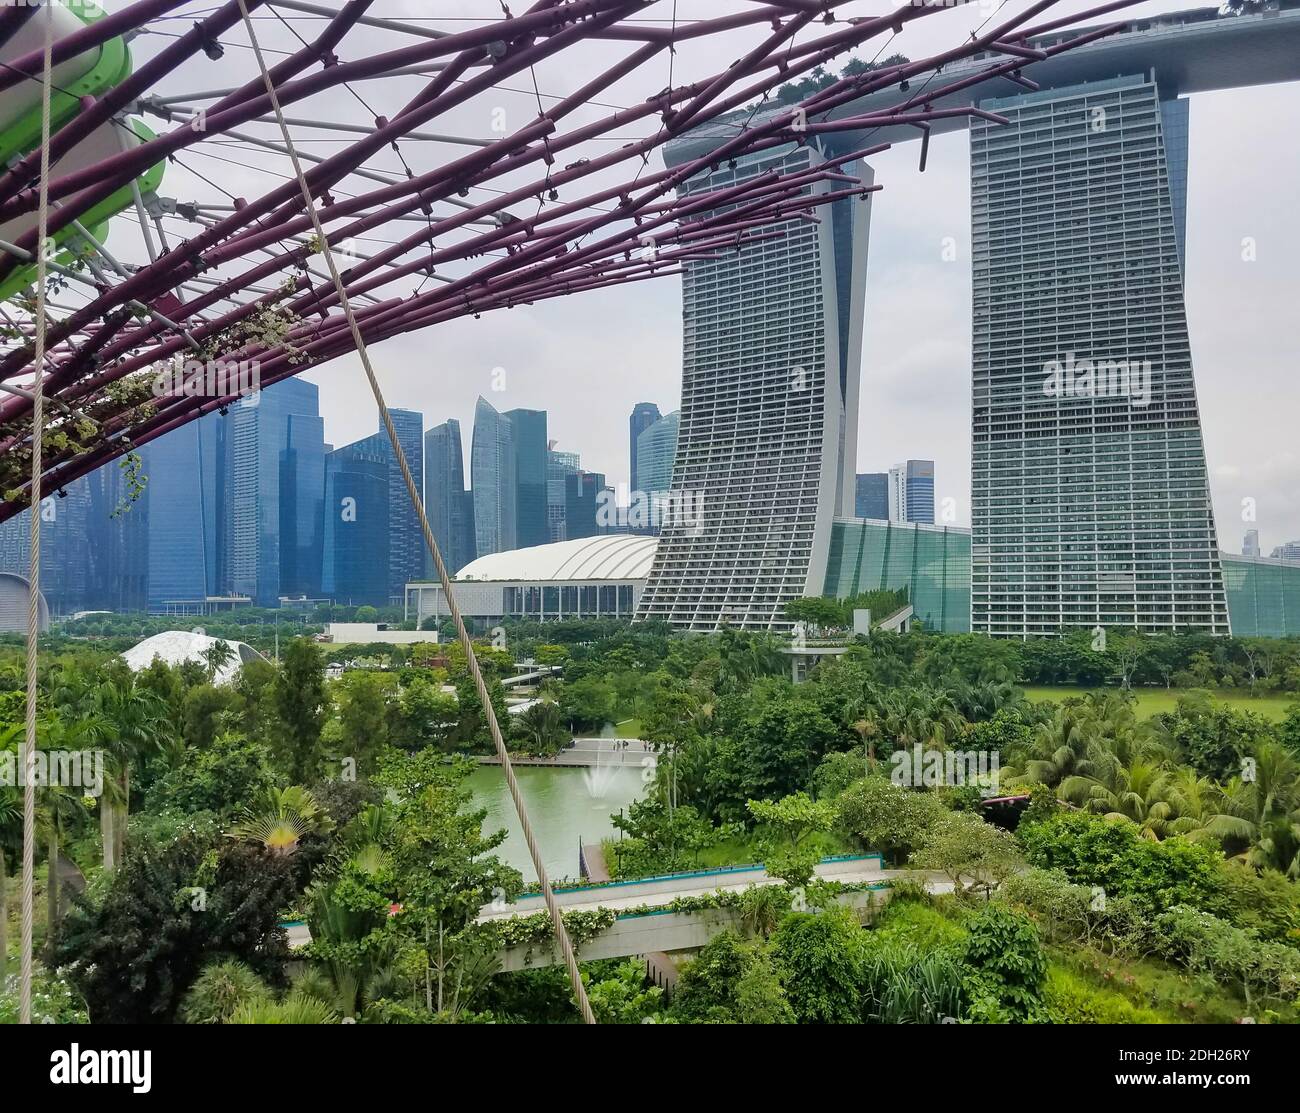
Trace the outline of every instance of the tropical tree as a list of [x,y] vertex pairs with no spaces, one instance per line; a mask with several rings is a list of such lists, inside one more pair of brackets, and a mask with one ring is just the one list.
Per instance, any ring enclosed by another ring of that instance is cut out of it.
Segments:
[[322,832],[328,828],[328,819],[324,814],[310,791],[300,786],[290,786],[285,788],[269,788],[260,801],[246,810],[240,820],[228,833],[231,838],[259,843],[274,856],[285,857],[296,853],[300,841],[305,835]]

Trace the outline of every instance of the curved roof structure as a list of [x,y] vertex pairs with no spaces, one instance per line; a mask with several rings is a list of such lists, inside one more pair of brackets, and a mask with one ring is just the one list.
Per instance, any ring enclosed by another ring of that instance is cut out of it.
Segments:
[[[15,573],[0,572],[0,633],[26,632],[29,610],[29,579]],[[38,596],[38,627],[40,632],[48,631],[50,624],[49,609],[43,594]]]
[[234,656],[216,672],[213,682],[218,685],[232,682],[244,662],[264,658],[255,649],[243,642],[213,638],[197,632],[181,631],[166,631],[147,638],[121,655],[132,671],[141,671],[149,667],[156,658],[174,666],[189,661],[206,665],[204,654],[213,645],[222,640],[234,652]]
[[583,538],[497,553],[478,558],[459,571],[454,579],[458,581],[553,581],[628,580],[643,579],[648,576],[657,546],[657,538],[638,535],[616,534]]

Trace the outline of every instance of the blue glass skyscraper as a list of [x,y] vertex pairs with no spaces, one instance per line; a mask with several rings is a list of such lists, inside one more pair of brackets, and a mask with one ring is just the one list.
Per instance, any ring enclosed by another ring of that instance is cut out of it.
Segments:
[[476,406],[471,455],[471,475],[477,556],[482,556],[517,548],[517,484],[513,424],[481,396]]
[[547,543],[549,539],[547,504],[547,416],[544,410],[515,409],[505,413],[505,418],[511,422],[515,457],[516,507],[516,547],[525,547]]
[[639,402],[634,407],[629,417],[630,485],[632,492],[641,491],[638,441],[642,433],[660,419],[660,410],[656,404],[648,402]]
[[[451,419],[428,431],[424,438],[424,497],[426,512],[447,569],[453,574],[475,558],[473,506],[471,493],[465,489],[463,452],[459,420]],[[432,558],[426,553],[425,576],[431,576],[435,573]]]
[[329,453],[325,462],[322,592],[337,604],[383,606],[389,599],[390,491],[391,452],[379,452],[374,438],[368,438]]
[[285,380],[259,393],[256,406],[244,401],[232,407],[228,421],[229,491],[228,507],[229,583],[233,592],[250,596],[259,606],[277,606],[281,596],[317,595],[320,575],[314,553],[320,553],[318,525],[321,521],[324,441],[316,386],[297,378]]

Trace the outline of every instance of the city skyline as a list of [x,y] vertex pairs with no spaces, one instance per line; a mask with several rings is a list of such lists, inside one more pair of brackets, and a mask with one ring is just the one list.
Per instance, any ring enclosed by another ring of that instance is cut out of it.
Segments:
[[[1259,528],[1263,552],[1300,536],[1300,452],[1294,445],[1295,408],[1261,406],[1259,398],[1285,395],[1291,359],[1285,327],[1292,260],[1300,249],[1300,224],[1277,183],[1300,179],[1300,150],[1288,140],[1290,121],[1300,114],[1300,85],[1280,85],[1195,94],[1191,99],[1186,296],[1214,506],[1224,549],[1235,549],[1245,527]],[[954,498],[957,525],[970,525],[969,395],[970,349],[969,155],[965,132],[934,136],[925,173],[917,174],[917,144],[903,144],[870,159],[883,190],[873,197],[873,225],[868,263],[862,391],[874,408],[860,415],[857,469],[864,472],[907,457],[933,458],[940,480],[935,499]],[[503,407],[547,408],[556,447],[578,451],[613,484],[630,483],[626,421],[634,403],[650,398],[666,413],[680,404],[681,345],[680,280],[667,278],[626,290],[592,291],[580,298],[440,325],[437,361],[419,337],[390,339],[374,349],[393,403],[470,422],[475,398],[493,387],[495,369],[506,371]],[[306,375],[332,388],[322,393],[327,427],[367,430],[361,371],[352,358]],[[948,40],[962,16],[954,11],[923,21],[899,37],[899,49],[917,52]],[[1181,10],[1185,3],[1142,4],[1135,14]],[[1255,499],[1256,522],[1241,522],[1243,498]],[[1257,258],[1248,264],[1241,257],[1246,236],[1257,241]],[[868,448],[861,437],[870,428],[879,448]],[[1087,5],[1063,5],[1063,15]],[[581,393],[582,405],[562,404]]]

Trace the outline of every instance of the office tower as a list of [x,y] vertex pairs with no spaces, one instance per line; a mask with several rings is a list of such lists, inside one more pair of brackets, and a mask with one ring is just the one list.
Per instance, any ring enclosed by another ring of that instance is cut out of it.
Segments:
[[249,595],[257,606],[278,606],[281,596],[318,595],[324,441],[316,386],[300,379],[287,379],[256,394],[257,405],[248,405],[246,400],[231,407],[227,427],[229,469],[226,529],[229,554],[229,588],[234,594]]
[[[90,606],[87,556],[90,534],[90,487],[85,477],[43,497],[40,505],[41,557],[40,586],[53,616],[65,616],[82,610],[99,608]],[[29,509],[24,508],[23,512],[0,525],[0,571],[15,573],[26,578],[29,572],[31,526]]]
[[322,579],[322,593],[338,605],[386,605],[390,596],[390,570],[391,451],[383,451],[373,436],[330,452],[325,462]]
[[579,454],[557,451],[548,446],[547,459],[547,504],[549,541],[554,542],[566,540],[566,475],[578,472],[580,468]]
[[[382,428],[377,432],[349,446],[367,454],[382,456],[389,464],[389,503],[388,594],[390,598],[402,598],[406,582],[420,578],[426,566],[425,545],[417,511],[412,503],[386,429]],[[394,425],[399,444],[418,487],[423,481],[423,415],[419,412],[401,409],[390,409],[389,413]]]
[[476,405],[471,451],[471,487],[473,494],[476,552],[479,557],[517,548],[517,481],[513,424],[481,396]]
[[1188,342],[1182,274],[1186,194],[1187,104],[1136,74],[980,103],[1010,120],[1005,126],[974,119],[971,129],[973,294],[972,629],[1017,637],[1052,634],[1067,626],[1125,626],[1146,632],[1190,630],[1227,634],[1228,619]]
[[566,508],[566,540],[593,536],[602,531],[597,522],[597,511],[603,493],[608,501],[609,493],[603,473],[577,471],[565,474]]
[[859,473],[856,478],[854,517],[877,520],[890,520],[889,503],[889,473]]
[[633,517],[633,527],[657,533],[665,517],[672,512],[668,494],[671,488],[680,417],[679,411],[674,411],[646,427],[637,439],[637,461],[636,474],[640,480],[634,480],[631,493],[633,514],[637,514],[639,497],[643,507],[641,514],[650,516],[648,521],[638,521]]
[[1247,531],[1244,537],[1242,551],[1242,556],[1255,557],[1261,556],[1260,542],[1258,530],[1252,529]]
[[629,418],[630,484],[630,491],[635,492],[643,489],[640,485],[639,451],[638,444],[641,434],[661,418],[658,405],[648,402],[639,402],[634,407]]
[[680,411],[674,411],[651,424],[644,429],[637,441],[637,465],[636,472],[639,481],[633,481],[632,492],[663,493],[671,489],[674,459],[677,443],[680,415]]
[[515,547],[526,547],[549,543],[548,505],[547,416],[545,411],[521,409],[514,409],[502,415],[511,423],[515,462],[516,509],[516,531]]
[[[85,610],[144,612],[148,601],[150,496],[148,486],[132,498],[124,470],[125,460],[106,465],[42,500],[41,588],[54,615],[66,615]],[[0,571],[17,573],[25,578],[28,573],[30,522],[26,511],[0,526]],[[147,452],[142,452],[141,478],[147,483],[150,478]]]
[[888,475],[888,519],[895,522],[908,522],[920,524],[934,524],[934,461],[920,460],[909,460],[891,469]]
[[150,569],[149,537],[151,496],[147,488],[136,498],[132,498],[126,471],[119,461],[102,467],[84,478],[89,490],[89,522],[87,552],[88,582],[87,609],[106,610],[123,613],[147,610]]
[[[778,235],[711,258],[686,262],[683,278],[684,347],[682,401],[673,493],[703,501],[698,513],[665,524],[637,617],[665,620],[681,628],[709,630],[723,624],[758,629],[786,626],[785,604],[795,598],[822,593],[833,518],[851,515],[854,507],[858,393],[869,199],[843,199],[819,211],[818,221],[791,221],[776,227]],[[817,166],[823,156],[811,145],[765,150],[695,176],[683,188],[685,195],[718,189],[777,168],[796,172]],[[700,140],[687,136],[664,151],[669,166],[700,153]],[[840,168],[870,184],[872,171],[860,162]]]
[[[386,431],[381,429],[379,434],[390,450],[389,491],[389,561],[388,592],[390,597],[400,597],[404,594],[405,584],[421,575],[425,566],[426,548],[418,513],[407,489]],[[402,409],[389,409],[401,448],[418,490],[423,477],[423,416],[421,412]]]
[[220,594],[221,543],[226,523],[222,505],[226,483],[225,439],[228,419],[213,414],[175,430],[146,445],[141,452],[146,485],[148,568],[147,604],[152,611],[183,602],[201,606],[206,597]]
[[[448,572],[453,574],[475,559],[472,494],[465,489],[462,440],[459,421],[454,418],[426,432],[424,440],[424,496],[426,511]],[[426,576],[436,575],[431,556],[426,556]]]
[[1300,541],[1293,541],[1276,547],[1272,550],[1271,557],[1277,559],[1281,559],[1291,561],[1300,561]]

